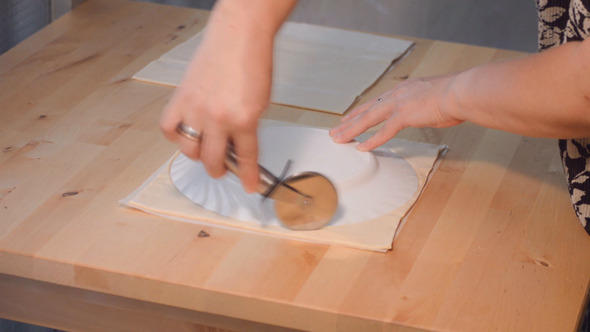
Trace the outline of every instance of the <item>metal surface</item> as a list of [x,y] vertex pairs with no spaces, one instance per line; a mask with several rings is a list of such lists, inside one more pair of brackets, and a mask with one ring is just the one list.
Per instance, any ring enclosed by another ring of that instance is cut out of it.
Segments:
[[[259,184],[257,190],[262,196],[274,199],[274,207],[278,218],[285,227],[294,230],[318,230],[328,224],[334,215],[338,205],[337,191],[331,181],[321,174],[314,172],[305,172],[288,177],[282,181],[259,164]],[[225,164],[228,170],[237,175],[239,172],[236,153],[231,143],[227,150]]]
[[[488,1],[484,0],[313,0],[298,0],[296,7],[289,17],[290,21],[322,25],[361,31],[449,41],[491,47],[529,52],[537,52],[537,15],[534,1],[530,0],[519,1],[509,0]],[[216,0],[138,0],[140,1],[151,2],[211,10]]]
[[198,131],[187,125],[182,122],[179,122],[176,128],[176,132],[186,138],[190,140],[196,141],[200,141],[201,137],[201,135]]

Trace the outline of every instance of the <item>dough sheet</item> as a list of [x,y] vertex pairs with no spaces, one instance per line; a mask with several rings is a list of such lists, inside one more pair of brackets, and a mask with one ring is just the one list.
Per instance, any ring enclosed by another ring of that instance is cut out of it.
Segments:
[[[356,155],[354,146],[338,145],[330,148],[330,143],[314,144],[315,148],[333,160],[342,154],[351,161],[345,164],[341,160],[332,165],[319,161],[312,153],[296,152],[298,143],[291,143],[292,147],[286,151],[277,151],[274,146],[266,147],[261,143],[261,153],[267,149],[267,156],[261,155],[261,164],[277,175],[290,152],[295,164],[306,170],[319,170],[333,181],[339,192],[339,208],[333,221],[326,227],[313,231],[292,231],[280,225],[272,210],[272,199],[263,200],[258,194],[244,194],[235,176],[229,175],[219,180],[209,178],[198,162],[194,162],[183,156],[176,154],[163,165],[134,192],[120,202],[124,205],[157,215],[187,222],[211,225],[304,241],[376,251],[386,251],[390,249],[398,226],[420,195],[437,160],[446,150],[446,146],[421,143],[392,138],[384,147],[366,155]],[[291,124],[265,119],[261,124],[267,135],[276,135],[273,128],[287,133],[284,139],[288,139],[288,132],[297,129]],[[325,140],[318,136],[327,130],[304,128],[301,132],[308,137],[308,141],[303,140],[300,146],[311,147],[310,140],[320,141]],[[187,173],[178,175],[173,172],[183,172],[186,168]],[[309,156],[305,158],[297,158],[297,154]],[[234,199],[229,205],[225,197]],[[368,137],[362,136],[357,139],[361,141]],[[278,139],[280,147],[286,145]],[[301,171],[296,166],[293,172]]]

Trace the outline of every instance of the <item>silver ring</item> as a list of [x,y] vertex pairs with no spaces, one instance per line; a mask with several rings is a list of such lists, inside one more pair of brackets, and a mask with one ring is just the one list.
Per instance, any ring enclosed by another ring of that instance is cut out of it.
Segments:
[[177,133],[178,133],[186,138],[187,138],[194,141],[199,141],[201,138],[201,133],[196,130],[193,128],[187,125],[182,122],[179,122],[176,128]]
[[379,103],[383,101],[382,98],[378,98],[377,101],[377,103]]

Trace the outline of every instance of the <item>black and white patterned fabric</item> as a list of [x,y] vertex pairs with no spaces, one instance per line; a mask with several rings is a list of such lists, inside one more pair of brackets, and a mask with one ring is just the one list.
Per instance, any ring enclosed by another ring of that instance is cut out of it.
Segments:
[[[539,16],[539,50],[542,51],[570,41],[580,41],[590,37],[590,0],[535,0]],[[572,202],[575,212],[586,231],[590,236],[590,138],[582,138],[578,139],[565,139],[559,140],[559,146],[565,173]],[[587,115],[590,116],[590,108]]]

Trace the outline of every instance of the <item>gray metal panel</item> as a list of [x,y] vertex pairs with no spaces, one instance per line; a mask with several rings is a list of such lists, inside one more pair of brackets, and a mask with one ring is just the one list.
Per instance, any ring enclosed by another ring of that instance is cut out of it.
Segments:
[[[358,0],[299,0],[289,20],[377,33],[395,34],[421,38],[434,39],[520,51],[537,52],[537,15],[534,0]],[[138,0],[140,1],[205,9],[211,9],[216,0]]]
[[531,52],[537,52],[537,14],[534,0],[361,0],[299,0],[289,20],[370,32],[403,35],[413,37],[441,40],[506,49]]
[[170,5],[177,6],[195,8],[211,10],[216,1],[217,0],[138,0],[140,1],[154,3]]
[[0,55],[12,47],[48,24],[51,20],[51,11],[50,0],[0,0]]

